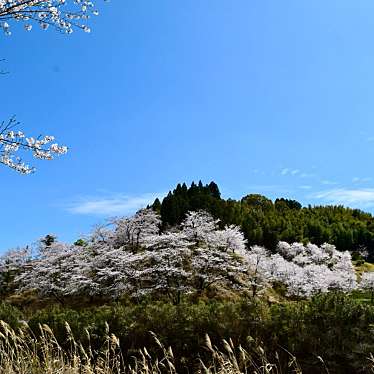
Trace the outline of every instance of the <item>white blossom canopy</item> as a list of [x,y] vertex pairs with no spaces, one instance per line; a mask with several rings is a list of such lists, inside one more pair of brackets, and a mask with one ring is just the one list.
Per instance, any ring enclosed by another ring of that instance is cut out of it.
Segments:
[[374,291],[374,273],[364,273],[358,286],[355,271],[349,252],[339,252],[333,245],[327,244],[320,246],[309,244],[279,242],[276,253],[272,253],[260,246],[246,247],[246,240],[237,226],[231,226],[220,229],[217,221],[207,211],[189,212],[181,226],[162,232],[160,228],[161,221],[159,215],[151,209],[142,209],[132,217],[114,220],[114,228],[98,228],[85,240],[84,245],[71,245],[55,242],[41,247],[39,256],[26,262],[27,253],[20,251],[11,253],[0,261],[0,276],[11,268],[22,290],[35,289],[43,296],[63,297],[67,295],[112,297],[117,298],[124,294],[138,298],[144,295],[161,294],[169,296],[174,302],[178,302],[183,294],[201,292],[215,285],[243,291],[251,291],[253,297],[275,283],[280,283],[285,286],[287,295],[291,297],[303,298],[334,290],[348,292],[358,288]]

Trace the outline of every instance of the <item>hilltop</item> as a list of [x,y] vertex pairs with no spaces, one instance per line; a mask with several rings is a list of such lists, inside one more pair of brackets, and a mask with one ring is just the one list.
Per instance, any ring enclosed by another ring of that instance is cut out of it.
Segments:
[[239,225],[250,245],[261,245],[273,251],[279,241],[308,243],[309,242],[319,245],[325,243],[334,244],[339,251],[349,250],[352,254],[353,259],[359,259],[362,253],[370,262],[374,262],[374,217],[369,213],[356,209],[348,208],[340,205],[314,206],[309,205],[304,207],[297,200],[278,198],[274,201],[260,194],[249,194],[238,200],[222,198],[219,188],[215,182],[204,185],[201,181],[197,184],[193,182],[189,188],[185,183],[177,185],[162,201],[156,199],[152,206],[154,210],[159,211],[164,226],[173,226],[182,222],[187,212],[201,209],[207,211],[220,220],[222,226],[230,224]]

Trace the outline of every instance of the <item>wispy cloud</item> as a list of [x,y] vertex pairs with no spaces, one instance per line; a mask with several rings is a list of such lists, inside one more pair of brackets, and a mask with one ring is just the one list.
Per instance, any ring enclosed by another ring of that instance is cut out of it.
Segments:
[[339,184],[337,182],[325,179],[320,181],[322,183],[320,184],[329,185],[335,185]]
[[316,177],[316,174],[310,173],[306,173],[304,172],[300,174],[300,177],[303,178],[312,178]]
[[293,189],[288,186],[282,185],[247,185],[245,188],[248,193],[257,193],[261,194],[268,193],[275,194],[288,193],[293,192]]
[[265,170],[253,169],[252,172],[253,174],[260,175],[265,175],[268,173],[264,171]]
[[166,193],[145,193],[137,196],[133,196],[122,194],[117,194],[95,197],[87,197],[78,199],[66,205],[65,209],[73,214],[94,215],[127,215],[131,214],[153,202],[157,197],[162,198]]
[[361,140],[364,140],[368,142],[374,142],[374,135],[373,137],[372,133],[368,133],[367,131],[359,131],[358,135],[359,134],[361,138]]
[[353,183],[358,184],[366,183],[372,181],[372,178],[370,177],[365,177],[361,178],[357,177],[354,177],[352,180]]
[[316,176],[316,175],[312,173],[308,173],[303,171],[299,169],[288,168],[284,168],[280,170],[280,175],[285,176],[296,176],[302,178],[312,178]]
[[312,189],[312,186],[308,185],[302,185],[298,187],[301,189],[307,190]]
[[289,175],[290,175],[294,176],[299,174],[300,172],[300,170],[298,169],[282,168],[284,169],[281,169],[280,174],[284,176]]
[[374,189],[369,188],[363,189],[345,189],[336,189],[321,191],[310,195],[310,197],[315,199],[320,200],[326,203],[348,206],[362,208],[369,208],[374,207]]
[[282,175],[287,175],[290,171],[291,170],[287,168],[283,168],[280,173]]

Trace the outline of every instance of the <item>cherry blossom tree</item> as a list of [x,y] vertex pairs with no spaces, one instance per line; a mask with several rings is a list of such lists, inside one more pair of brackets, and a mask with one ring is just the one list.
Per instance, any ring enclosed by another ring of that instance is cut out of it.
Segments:
[[270,261],[269,263],[270,256],[269,252],[263,247],[259,246],[253,246],[246,254],[245,259],[248,265],[248,279],[252,293],[252,297],[256,297],[259,291],[265,288],[269,283],[271,276]]
[[[236,289],[245,289],[248,287],[244,279],[247,269],[242,258],[234,254],[218,248],[216,249],[200,247],[194,250],[191,263],[193,271],[193,278],[194,286],[197,290],[200,293],[207,289],[213,285],[218,283],[226,287]],[[241,279],[241,275],[243,275],[243,279]]]
[[201,242],[206,242],[206,241],[210,234],[218,229],[219,220],[214,219],[208,212],[201,210],[197,211],[191,211],[186,214],[186,217],[182,224],[182,229],[184,233],[188,239],[194,241],[197,245]]
[[98,250],[102,251],[109,247],[102,245],[96,250],[91,246],[74,246],[72,249],[72,255],[67,259],[70,261],[69,266],[69,278],[65,285],[64,295],[79,296],[85,295],[90,297],[99,296],[106,293],[99,281],[97,273],[98,275],[99,268],[96,260],[98,256]]
[[310,297],[318,293],[327,292],[329,288],[330,282],[329,276],[331,272],[326,265],[309,264],[304,267],[298,267],[297,265],[288,269],[292,269],[291,276],[287,279],[285,283],[287,286],[287,294],[290,296],[294,296],[301,297],[305,298]]
[[16,286],[15,283],[15,279],[24,269],[31,256],[29,247],[9,251],[0,257],[0,294],[5,295],[14,290]]
[[[94,263],[89,265],[90,259],[79,262],[76,279],[81,279],[83,273],[94,275],[93,283],[105,294],[119,297],[123,292],[135,297],[140,297],[147,294],[163,294],[169,296],[174,303],[179,303],[183,294],[187,294],[197,290],[201,292],[213,284],[219,282],[227,284],[240,284],[237,277],[247,268],[242,266],[241,254],[245,249],[245,240],[243,235],[236,226],[231,226],[219,231],[216,221],[207,212],[189,212],[181,230],[174,228],[169,232],[160,233],[160,216],[151,209],[143,209],[132,217],[114,220],[114,227],[113,231],[106,229],[95,230],[94,237],[87,241],[87,246],[93,248],[92,252],[96,256],[89,256]],[[90,270],[84,270],[87,266]]]
[[159,233],[161,225],[161,219],[158,213],[157,213],[151,209],[142,209],[136,213],[133,217],[114,220],[113,222],[116,226],[114,233],[115,246],[125,246],[130,247],[133,249],[138,249],[147,239]]
[[168,295],[175,304],[180,304],[182,294],[192,293],[191,276],[192,278],[191,261],[192,252],[190,248],[193,245],[187,239],[183,232],[168,232],[160,235],[154,235],[148,238],[146,245],[147,251],[143,253],[146,259],[143,270],[139,273],[143,287],[143,293],[162,293]]
[[200,293],[214,284],[219,283],[232,287],[239,287],[243,286],[240,277],[246,270],[242,257],[246,249],[246,240],[243,234],[237,226],[226,226],[222,231],[218,228],[219,220],[214,219],[208,212],[199,210],[188,212],[185,219],[182,224],[182,232],[194,245],[192,252],[191,266],[193,270],[193,278],[194,286]]
[[348,251],[344,252],[339,252],[333,255],[334,264],[330,265],[331,275],[330,285],[329,288],[333,290],[337,290],[345,292],[350,292],[357,287],[357,278],[354,267],[352,263],[351,255]]
[[286,259],[291,260],[295,257],[303,253],[304,251],[304,247],[302,243],[294,243],[290,244],[286,242],[279,242],[276,249],[278,253],[279,253]]
[[95,271],[91,272],[92,281],[97,287],[95,286],[93,295],[97,295],[116,299],[125,293],[135,297],[139,297],[141,288],[141,279],[140,275],[145,262],[145,253],[134,253],[124,250],[124,248],[113,248],[113,247],[108,250],[102,250],[100,254],[91,259],[93,265],[89,267]]
[[325,244],[319,247],[310,243],[305,246],[301,243],[295,243],[289,244],[285,242],[280,242],[277,247],[277,253],[272,255],[266,254],[265,250],[257,247],[252,247],[247,258],[248,262],[252,265],[253,274],[258,274],[265,280],[272,282],[279,282],[285,285],[287,289],[287,295],[299,297],[309,297],[317,293],[326,292],[330,290],[339,290],[345,292],[351,292],[356,286],[356,276],[349,252],[339,252],[333,245]]
[[229,225],[231,226],[226,226],[223,230],[219,230],[215,229],[211,231],[206,230],[206,231],[200,239],[203,244],[205,242],[208,246],[212,246],[216,248],[219,248],[224,251],[229,251],[233,253],[239,254],[243,254],[246,250],[246,245],[247,241],[244,237],[244,235],[239,227],[234,225]]
[[35,289],[40,296],[52,296],[61,303],[63,303],[63,296],[65,295],[71,281],[71,277],[74,252],[72,246],[57,241],[48,246],[44,246],[39,249],[39,256],[29,263],[27,265],[26,270],[16,277],[16,282],[20,284],[20,290],[22,291]]
[[114,230],[110,229],[111,224],[95,227],[91,235],[87,236],[84,241],[85,246],[75,246],[74,256],[71,260],[71,281],[68,285],[67,294],[72,295],[84,295],[92,297],[110,297],[117,298],[121,292],[130,291],[127,276],[137,267],[133,263],[133,259],[130,252],[126,251],[121,247],[115,244],[117,240]]

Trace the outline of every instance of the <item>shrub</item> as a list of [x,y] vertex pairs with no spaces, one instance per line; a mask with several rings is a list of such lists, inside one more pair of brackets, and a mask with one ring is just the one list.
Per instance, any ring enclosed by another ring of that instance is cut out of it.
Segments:
[[24,319],[23,313],[17,308],[8,303],[4,302],[0,302],[0,319],[8,324],[14,329],[20,326],[20,322]]

